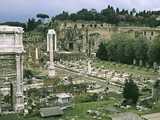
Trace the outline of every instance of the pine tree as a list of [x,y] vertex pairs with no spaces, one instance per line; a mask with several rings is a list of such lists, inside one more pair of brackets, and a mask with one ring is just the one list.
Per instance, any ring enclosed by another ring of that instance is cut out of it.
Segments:
[[123,91],[123,96],[127,102],[128,103],[135,105],[137,102],[139,98],[140,93],[139,95],[139,89],[137,85],[136,86],[136,82],[135,84],[134,82],[131,77],[130,79],[125,81],[125,83]]
[[99,46],[99,48],[96,54],[96,58],[97,57],[102,60],[107,60],[107,52],[106,47],[104,43],[101,43]]

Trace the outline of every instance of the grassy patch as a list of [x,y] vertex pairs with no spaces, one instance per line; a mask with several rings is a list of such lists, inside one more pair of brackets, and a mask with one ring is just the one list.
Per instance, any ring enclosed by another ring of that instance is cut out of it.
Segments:
[[142,67],[131,65],[116,63],[115,62],[103,61],[97,60],[95,63],[95,67],[99,68],[103,68],[112,70],[116,70],[116,71],[129,73],[134,75],[136,76],[140,75],[138,76],[143,76],[145,78],[154,78],[158,77],[158,72],[155,72],[153,69],[149,68],[151,69],[143,67]]

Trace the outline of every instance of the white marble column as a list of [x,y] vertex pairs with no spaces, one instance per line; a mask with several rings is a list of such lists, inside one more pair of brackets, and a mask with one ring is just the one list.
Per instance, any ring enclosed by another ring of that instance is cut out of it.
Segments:
[[49,35],[47,35],[47,52],[49,52]]
[[38,66],[39,62],[39,55],[38,48],[36,48],[35,51],[35,64],[37,64]]
[[[1,89],[0,90],[0,114],[2,111],[1,106],[1,102],[2,98]],[[2,83],[1,81],[0,84],[0,88],[2,84]]]
[[49,30],[47,36],[49,44],[48,48],[49,46],[49,57],[50,61],[48,69],[48,75],[51,79],[52,78],[55,76],[55,68],[53,60],[54,60],[54,56],[53,43],[53,36],[55,36],[55,31],[53,30]]
[[38,48],[35,49],[35,55],[36,53],[35,58],[37,61],[39,59],[38,52]]
[[23,76],[24,74],[23,71],[24,73],[23,69],[23,65],[24,57],[25,56],[21,55],[21,91],[23,95]]
[[55,34],[54,37],[55,35],[54,42],[54,51],[57,51],[57,34],[55,32]]
[[31,63],[32,63],[32,59],[31,50],[29,50],[28,55],[28,62]]
[[17,111],[18,112],[24,109],[24,104],[23,101],[24,103],[23,96],[23,69],[22,71],[23,67],[23,60],[21,58],[21,54],[17,54],[16,57],[16,66],[17,74],[16,89],[16,96],[15,111]]

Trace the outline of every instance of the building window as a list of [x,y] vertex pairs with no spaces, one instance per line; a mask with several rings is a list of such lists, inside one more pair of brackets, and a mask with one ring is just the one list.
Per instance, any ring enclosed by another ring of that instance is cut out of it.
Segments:
[[151,35],[152,36],[154,36],[154,32],[152,30]]
[[69,49],[72,50],[73,50],[73,43],[69,43]]
[[91,25],[90,23],[90,27],[93,27],[92,23]]
[[77,28],[77,24],[76,25],[75,23],[74,28]]
[[139,32],[135,32],[135,38],[139,37],[140,35],[140,33]]
[[145,37],[146,35],[146,30],[144,33]]
[[86,25],[82,24],[82,28],[86,27],[84,26]]
[[152,40],[152,37],[150,37],[150,40]]

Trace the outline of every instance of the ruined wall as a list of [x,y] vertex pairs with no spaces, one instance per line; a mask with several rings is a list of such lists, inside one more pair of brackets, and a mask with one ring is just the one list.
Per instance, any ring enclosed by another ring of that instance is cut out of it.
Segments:
[[[51,26],[53,26],[51,28],[55,29],[57,34],[57,45],[58,51],[64,51],[78,53],[83,53],[87,55],[89,55],[96,52],[100,43],[109,40],[114,33],[128,33],[133,35],[133,37],[143,36],[147,38],[147,40],[153,40],[156,36],[160,35],[160,30],[159,28],[141,27],[124,27],[116,26],[104,23],[101,23],[93,21],[88,22],[86,21],[75,21],[77,22],[69,21],[54,21]],[[46,51],[46,36],[41,33],[35,32],[31,32],[29,33],[25,33],[24,37],[24,41],[26,52],[26,53],[28,57],[27,59],[33,59],[30,61],[36,61],[35,56],[36,58],[35,51],[37,47],[38,49],[39,59],[43,59],[44,58],[44,54]]]
[[[10,98],[10,101],[7,102],[7,104],[4,100],[4,96],[1,96],[1,100],[3,100],[4,101],[4,105],[10,105],[11,108],[13,108],[13,104],[15,103],[15,96],[12,94],[15,94],[16,88],[15,90],[16,86],[13,87],[15,88],[11,90],[11,86],[9,85],[16,85],[17,74],[16,73],[16,59],[15,61],[16,56],[14,55],[0,55],[0,88],[10,88],[8,92],[10,93],[8,95],[13,98]],[[3,93],[3,95],[5,94],[7,93]],[[3,106],[2,109],[0,110],[3,110]]]
[[0,69],[1,67],[0,72],[0,81],[4,81],[6,79],[9,81],[16,81],[16,64],[15,55],[0,55]]
[[100,43],[107,40],[110,40],[111,36],[115,33],[127,33],[131,34],[135,37],[143,36],[147,38],[147,40],[153,40],[156,36],[160,35],[160,30],[159,28],[141,27],[124,27],[116,26],[104,23],[100,23],[93,21],[89,22],[85,21],[75,21],[77,22],[69,21],[55,21],[53,24],[57,23],[56,24],[56,29],[58,36],[58,45],[60,50],[69,51],[89,53],[89,52],[94,53],[96,52]]
[[57,25],[56,30],[58,35],[58,39],[60,48],[58,49],[71,52],[73,51],[76,52],[91,53],[93,53],[97,51],[99,44],[104,41],[110,39],[111,36],[113,32],[114,32],[118,29],[114,26],[110,26],[112,25],[104,23],[99,23],[92,21],[93,22],[79,21],[75,22],[69,21],[55,21],[55,23],[52,23]]
[[44,57],[44,53],[47,52],[46,44],[47,44],[46,36],[44,36],[44,34],[37,32],[26,32],[25,34],[24,32],[23,39],[24,45],[26,53],[25,54],[25,65],[27,68],[27,64],[33,63],[34,65],[37,61],[36,60],[36,48],[37,50],[38,58],[40,61],[44,61],[42,60],[46,57]]

